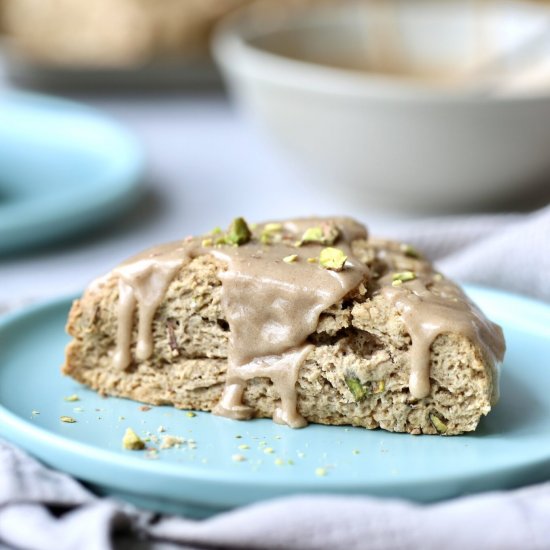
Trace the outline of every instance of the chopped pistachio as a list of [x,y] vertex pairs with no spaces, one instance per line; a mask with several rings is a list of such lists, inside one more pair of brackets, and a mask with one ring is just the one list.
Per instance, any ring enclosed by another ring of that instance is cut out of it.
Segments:
[[311,258],[307,258],[307,262],[310,263],[317,263],[318,259],[314,257],[309,257]]
[[123,448],[129,450],[141,450],[145,448],[145,444],[143,440],[138,436],[132,428],[127,428],[123,437],[122,442]]
[[284,236],[282,235],[283,225],[279,223],[269,223],[264,226],[260,235],[260,240],[262,244],[271,244],[275,242],[281,242]]
[[297,261],[298,257],[298,255],[294,254],[282,258],[285,263],[294,263]]
[[333,245],[338,239],[340,235],[340,231],[336,225],[332,223],[326,223],[320,226],[316,226],[306,229],[297,245],[298,246],[309,243],[315,243],[325,245]]
[[79,413],[84,411],[85,410],[81,407],[75,407],[74,406],[73,411]]
[[214,243],[213,239],[211,238],[206,238],[202,240],[201,245],[203,247],[209,247],[213,245]]
[[31,412],[32,415],[35,416],[40,414],[40,411],[33,409]]
[[414,247],[412,245],[405,243],[400,244],[400,249],[403,254],[409,257],[418,259],[422,257],[418,250]]
[[263,231],[269,233],[277,232],[282,230],[283,228],[282,224],[280,223],[269,223],[264,226]]
[[373,385],[376,384],[376,388],[372,390],[374,394],[378,394],[384,392],[385,388],[385,384],[384,380],[381,380],[376,383],[373,383]]
[[361,452],[357,449],[353,449],[352,452],[355,455],[359,455],[360,453]]
[[77,394],[74,394],[64,397],[64,400],[68,402],[75,402],[80,400],[79,396]]
[[333,245],[340,237],[340,230],[336,225],[332,223],[323,224],[323,228],[324,240],[323,244]]
[[307,229],[303,234],[300,241],[301,244],[310,243],[322,243],[323,236],[323,232],[322,227],[318,226],[316,227],[311,227]]
[[324,468],[320,467],[315,469],[315,475],[320,476],[318,477],[323,477],[327,475],[327,470]]
[[262,451],[267,454],[271,454],[274,453],[274,449],[270,447],[267,447]]
[[439,282],[443,280],[443,275],[440,273],[435,273],[433,276],[433,280],[437,282]]
[[222,229],[218,226],[216,227],[210,231],[210,234],[213,235],[221,234],[222,233]]
[[226,236],[224,235],[220,236],[222,237],[217,237],[214,239],[214,243],[216,246],[220,246],[223,244],[230,244],[228,241]]
[[235,438],[238,439],[242,439],[242,435],[235,435]]
[[226,241],[230,244],[236,245],[238,246],[243,245],[250,241],[252,234],[244,218],[240,217],[234,219],[230,226],[226,235]]
[[191,418],[196,417],[196,413],[195,413],[192,411],[188,411],[186,414],[187,417]]
[[353,376],[349,376],[344,379],[348,388],[352,394],[356,402],[363,400],[369,393],[365,385],[363,385],[357,377]]
[[278,466],[280,466],[284,465],[284,460],[280,458],[276,458],[278,459],[275,459],[274,464]]
[[341,233],[339,229],[336,225],[332,223],[323,224],[323,231],[324,239],[322,244],[333,245],[339,238]]
[[250,446],[246,444],[242,444],[237,447],[242,450],[246,450],[250,449]]
[[410,271],[405,271],[401,272],[397,272],[392,274],[392,282],[401,281],[401,283],[409,281],[416,279],[416,275],[414,272]]
[[347,257],[341,249],[329,247],[323,249],[320,254],[319,258],[319,262],[320,266],[326,269],[336,271],[341,271],[344,267]]
[[438,433],[443,434],[447,432],[447,426],[438,416],[434,414],[430,414],[429,417],[432,424]]
[[403,282],[400,280],[396,280],[392,281],[392,286],[394,287],[398,287],[402,286]]
[[73,417],[67,416],[61,416],[60,419],[62,422],[67,423],[76,423],[77,421]]
[[157,432],[160,433],[166,432],[166,428],[163,425],[159,425],[157,429]]
[[232,460],[236,462],[242,462],[247,460],[245,456],[241,454],[236,454],[232,455]]

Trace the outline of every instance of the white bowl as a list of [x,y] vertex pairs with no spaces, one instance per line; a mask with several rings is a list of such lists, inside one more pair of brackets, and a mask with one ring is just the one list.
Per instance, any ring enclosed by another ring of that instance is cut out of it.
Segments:
[[[218,29],[213,43],[214,54],[238,102],[275,137],[282,147],[309,168],[315,185],[347,197],[352,205],[367,204],[412,211],[449,210],[486,206],[522,190],[550,175],[550,71],[548,67],[550,26],[548,8],[526,2],[482,2],[458,0],[401,1],[358,4],[343,2],[329,8],[313,9],[291,17],[248,9],[238,12]],[[387,56],[381,58],[379,43],[386,44]],[[525,77],[536,69],[536,84]],[[506,65],[506,72],[495,72],[496,65]],[[379,70],[381,64],[391,65],[386,73]]]

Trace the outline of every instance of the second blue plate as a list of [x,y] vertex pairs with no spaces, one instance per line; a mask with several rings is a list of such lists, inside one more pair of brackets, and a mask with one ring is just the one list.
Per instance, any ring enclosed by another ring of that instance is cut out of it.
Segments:
[[137,196],[143,171],[143,156],[133,137],[117,124],[90,108],[68,101],[28,93],[9,93],[0,95],[0,255],[53,241],[102,224],[133,204]]

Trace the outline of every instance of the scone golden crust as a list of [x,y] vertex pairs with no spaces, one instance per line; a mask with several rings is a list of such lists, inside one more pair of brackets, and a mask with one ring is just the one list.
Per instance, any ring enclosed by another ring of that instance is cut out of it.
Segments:
[[[237,322],[228,300],[228,276],[236,263],[215,252],[225,247],[240,248],[208,236],[200,241],[200,253],[190,254],[181,265],[173,264],[160,300],[151,317],[150,350],[143,350],[143,310],[136,307],[124,310],[125,288],[121,273],[116,271],[96,281],[73,305],[66,328],[73,339],[68,347],[62,372],[104,394],[130,398],[146,403],[217,412],[234,418],[269,417],[299,428],[301,420],[332,425],[346,424],[416,434],[455,434],[475,430],[481,416],[488,414],[498,395],[498,362],[502,360],[504,345],[500,328],[486,320],[454,284],[432,269],[411,247],[394,242],[372,240],[353,232],[347,247],[329,232],[340,231],[340,220],[301,220],[298,225],[302,240],[275,243],[273,237],[284,232],[285,222],[259,226],[242,246],[244,252],[254,255],[277,244],[276,251],[288,249],[277,268],[283,274],[285,269],[317,269],[325,277],[339,274],[317,264],[323,250],[344,250],[349,258],[340,269],[357,269],[352,289],[321,311],[305,341],[280,355],[265,354],[259,359],[252,357],[238,359],[233,328]],[[130,316],[127,357],[121,359],[121,315],[126,311]],[[302,239],[309,229],[322,227],[324,232],[319,242]],[[277,378],[284,368],[297,371],[290,384]],[[140,278],[145,272],[140,260],[153,257],[149,253],[126,265],[140,265]]]

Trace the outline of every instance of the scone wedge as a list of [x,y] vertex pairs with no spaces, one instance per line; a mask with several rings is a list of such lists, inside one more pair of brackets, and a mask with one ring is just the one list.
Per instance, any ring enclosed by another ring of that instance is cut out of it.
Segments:
[[296,428],[311,422],[333,425],[350,425],[416,434],[458,434],[474,430],[498,399],[498,369],[505,350],[501,328],[489,321],[456,285],[435,270],[416,250],[405,244],[369,238],[363,225],[346,218],[293,220],[250,225],[238,217],[228,229],[155,247],[125,262],[110,273],[93,282],[71,309],[67,329],[73,339],[67,347],[63,372],[103,394],[133,399],[144,403],[207,411],[237,419],[268,417]]

